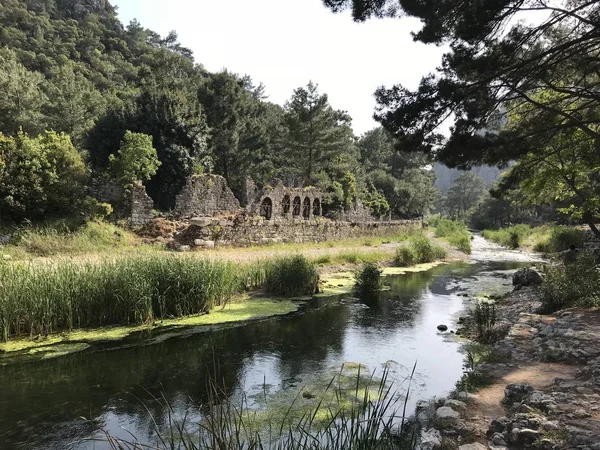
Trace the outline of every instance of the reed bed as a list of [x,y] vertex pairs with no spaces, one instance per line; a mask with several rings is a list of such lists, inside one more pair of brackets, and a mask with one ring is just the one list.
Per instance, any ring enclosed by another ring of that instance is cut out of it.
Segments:
[[163,319],[180,317],[202,313],[224,304],[235,295],[246,290],[265,290],[272,294],[287,296],[313,293],[318,280],[314,266],[301,256],[261,262],[246,266],[220,261],[181,256],[145,257],[137,256],[97,264],[64,262],[52,264],[0,264],[0,337],[5,341],[12,337],[33,336],[82,328],[93,328],[112,325],[140,325]]

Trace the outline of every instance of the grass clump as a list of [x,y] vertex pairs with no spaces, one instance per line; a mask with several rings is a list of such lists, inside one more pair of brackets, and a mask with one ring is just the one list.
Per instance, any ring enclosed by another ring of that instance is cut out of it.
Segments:
[[471,236],[465,223],[462,221],[436,218],[430,222],[435,229],[435,236],[443,239],[459,250],[467,254],[471,254]]
[[580,230],[575,228],[564,226],[555,226],[550,229],[549,236],[545,239],[538,241],[534,246],[534,250],[539,252],[550,253],[565,251],[569,249],[572,244],[578,248],[583,246],[584,236],[583,232]]
[[379,291],[383,288],[382,279],[382,271],[376,264],[370,263],[366,263],[356,274],[355,290],[361,294],[367,294]]
[[263,262],[264,276],[264,282],[262,286],[266,293],[290,297],[311,295],[316,292],[319,279],[315,264],[309,261],[303,255],[296,255],[279,258],[271,261]]
[[580,252],[575,261],[569,264],[560,264],[544,267],[544,282],[541,286],[542,298],[542,313],[549,313],[572,306],[591,307],[600,306],[600,271],[595,254],[588,252]]
[[398,247],[394,261],[395,265],[400,267],[433,262],[442,259],[446,257],[446,251],[441,247],[432,242],[433,241],[426,236],[422,234],[411,239],[408,246]]

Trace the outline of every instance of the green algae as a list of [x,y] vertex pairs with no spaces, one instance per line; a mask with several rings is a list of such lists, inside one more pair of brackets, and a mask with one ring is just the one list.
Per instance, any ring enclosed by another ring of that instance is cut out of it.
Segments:
[[[258,433],[274,424],[284,424],[294,427],[300,424],[307,425],[314,429],[320,429],[326,426],[341,413],[348,413],[359,410],[368,403],[378,401],[386,390],[381,388],[385,381],[380,378],[373,376],[365,365],[353,362],[345,362],[341,369],[332,369],[328,372],[312,377],[307,380],[297,380],[273,392],[271,385],[264,385],[261,393],[249,397],[254,408],[244,411],[244,425]],[[312,418],[307,423],[306,418]]]
[[[146,325],[109,327],[96,329],[79,330],[31,339],[16,339],[0,344],[0,354],[27,351],[27,355],[34,355],[38,353],[52,353],[58,357],[64,351],[68,352],[85,350],[83,346],[91,343],[117,341],[122,340],[137,332],[158,330],[162,328],[181,328],[217,325],[255,320],[287,314],[297,311],[298,305],[291,300],[278,300],[264,297],[260,298],[252,298],[245,296],[236,301],[214,308],[207,314],[167,320]],[[71,348],[63,347],[70,342]],[[75,343],[81,344],[78,348]]]
[[443,261],[437,261],[435,262],[419,264],[411,267],[387,267],[383,268],[383,276],[399,275],[403,275],[409,273],[413,273],[424,272],[432,269],[444,263]]

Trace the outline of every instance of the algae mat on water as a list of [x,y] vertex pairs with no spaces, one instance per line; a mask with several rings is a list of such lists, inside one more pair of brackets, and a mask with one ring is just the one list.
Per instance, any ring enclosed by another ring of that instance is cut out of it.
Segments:
[[[298,305],[291,300],[278,300],[270,298],[252,298],[246,296],[221,307],[214,308],[207,314],[164,320],[153,324],[138,326],[122,326],[85,330],[79,330],[31,339],[16,339],[0,344],[0,353],[8,354],[18,352],[22,352],[28,355],[43,354],[51,354],[57,356],[87,349],[89,345],[74,345],[67,347],[63,345],[69,343],[93,343],[122,340],[136,332],[158,330],[162,328],[179,329],[244,322],[288,314],[298,310]],[[57,345],[61,345],[62,349],[56,349]],[[69,348],[73,351],[66,351]]]
[[[353,292],[356,281],[356,276],[354,272],[347,271],[321,275],[320,293],[315,296],[320,298],[346,294]],[[383,267],[382,276],[401,275],[409,273],[414,273],[427,271],[438,266],[444,262],[439,261],[437,262],[421,264],[410,267]]]

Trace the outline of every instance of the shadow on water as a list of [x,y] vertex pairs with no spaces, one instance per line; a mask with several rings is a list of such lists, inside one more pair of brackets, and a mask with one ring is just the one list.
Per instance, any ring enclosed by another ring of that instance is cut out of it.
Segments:
[[316,375],[327,375],[349,361],[364,363],[372,371],[380,371],[385,364],[400,381],[408,374],[416,360],[418,365],[414,398],[442,395],[449,391],[461,374],[462,362],[459,343],[435,330],[438,323],[449,323],[464,307],[465,299],[457,295],[486,278],[490,284],[506,284],[501,271],[517,268],[520,264],[500,263],[458,263],[436,267],[430,271],[385,278],[390,290],[365,299],[320,300],[298,314],[239,327],[168,340],[158,344],[102,351],[80,353],[49,360],[0,367],[0,448],[23,449],[106,448],[88,443],[69,444],[93,435],[93,426],[80,418],[85,416],[117,435],[123,435],[122,426],[141,437],[150,436],[153,427],[146,407],[160,424],[167,416],[164,405],[151,398],[164,396],[179,414],[207,401],[207,386],[210,379],[216,379],[232,393],[244,391],[251,395],[261,391],[265,382],[274,390],[280,389],[292,380],[298,383],[306,382]]

